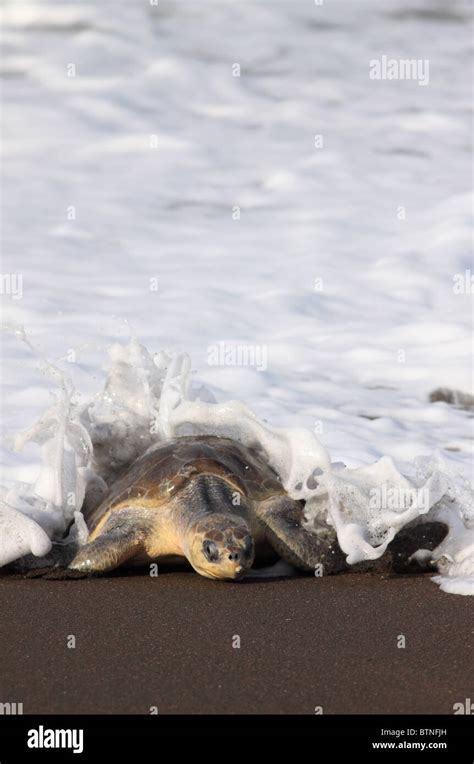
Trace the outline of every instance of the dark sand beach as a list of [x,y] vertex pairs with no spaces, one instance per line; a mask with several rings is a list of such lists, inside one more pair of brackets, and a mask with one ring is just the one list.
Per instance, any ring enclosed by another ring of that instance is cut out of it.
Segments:
[[[401,713],[453,713],[453,704],[474,697],[474,604],[471,598],[445,594],[425,576],[383,578],[372,574],[350,574],[320,579],[308,577],[229,583],[207,581],[192,572],[170,572],[154,577],[126,574],[86,580],[29,580],[7,575],[0,576],[0,702],[23,703],[23,713],[111,713],[144,714],[154,705],[161,713],[272,713],[313,714],[316,706],[322,706],[324,714]],[[397,648],[398,635],[405,635],[406,648]],[[67,648],[68,636],[75,635],[75,649]],[[236,636],[240,637],[240,648],[233,648]]]

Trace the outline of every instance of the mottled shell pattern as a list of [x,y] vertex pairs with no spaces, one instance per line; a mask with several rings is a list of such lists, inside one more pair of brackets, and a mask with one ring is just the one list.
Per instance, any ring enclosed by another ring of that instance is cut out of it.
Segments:
[[277,474],[255,450],[244,446],[231,439],[214,436],[201,437],[179,437],[154,446],[135,462],[113,485],[105,500],[85,518],[90,531],[96,526],[104,515],[126,501],[128,506],[140,508],[143,504],[152,502],[157,507],[167,502],[196,476],[206,474],[220,477],[244,495],[256,501],[261,501],[272,496],[286,493]]

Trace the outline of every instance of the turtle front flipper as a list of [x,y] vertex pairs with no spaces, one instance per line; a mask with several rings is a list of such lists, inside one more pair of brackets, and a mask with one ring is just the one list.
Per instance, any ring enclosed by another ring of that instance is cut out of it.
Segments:
[[124,509],[114,512],[103,525],[98,536],[81,547],[69,566],[70,570],[79,571],[86,573],[98,573],[113,570],[134,557],[142,550],[145,541],[149,535],[149,528],[147,524],[138,520],[136,512]]
[[265,527],[267,541],[277,553],[287,562],[301,570],[317,572],[321,575],[325,575],[337,573],[347,568],[344,555],[338,544],[335,531],[328,526],[323,527],[318,533],[313,533],[307,530],[303,525],[304,520],[303,503],[286,496],[279,495],[255,504],[256,515]]

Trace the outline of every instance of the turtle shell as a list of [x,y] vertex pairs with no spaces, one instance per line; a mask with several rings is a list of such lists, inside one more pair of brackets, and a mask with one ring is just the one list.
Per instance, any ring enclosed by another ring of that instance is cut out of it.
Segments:
[[157,507],[165,503],[194,477],[204,474],[210,474],[221,478],[247,497],[259,501],[274,495],[285,493],[282,483],[277,474],[253,448],[246,447],[234,440],[216,436],[189,436],[172,439],[152,447],[129,468],[114,484],[103,502],[88,515],[85,511],[85,518],[90,531],[94,529],[106,513],[125,503],[130,507],[152,503]]

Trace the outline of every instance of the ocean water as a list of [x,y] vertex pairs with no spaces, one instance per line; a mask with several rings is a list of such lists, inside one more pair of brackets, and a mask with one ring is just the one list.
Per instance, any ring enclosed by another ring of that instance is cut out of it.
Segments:
[[[471,211],[472,207],[471,14],[469,2],[336,0],[319,5],[309,0],[175,1],[7,2],[3,4],[1,78],[2,186],[2,481],[19,500],[3,508],[5,548],[20,549],[29,531],[40,553],[78,510],[90,456],[68,431],[77,411],[102,391],[108,346],[136,336],[150,351],[189,355],[196,388],[203,384],[206,400],[237,401],[273,430],[297,429],[277,459],[292,490],[317,467],[331,475],[330,495],[340,497],[349,481],[366,486],[405,479],[428,481],[433,474],[448,475],[461,501],[462,536],[467,539],[471,511],[464,484],[472,482],[472,414],[443,403],[428,403],[429,391],[440,386],[472,390]],[[371,61],[384,57],[429,62],[429,81],[370,79]],[[373,548],[362,497],[350,518],[359,530],[339,528],[351,555],[372,554],[361,541]],[[57,405],[50,430],[39,427],[42,449],[26,438],[22,452],[11,450],[15,434],[32,426],[49,406]],[[55,405],[58,379],[47,372],[46,358],[73,380]],[[453,563],[453,578],[465,577],[467,541]],[[72,485],[76,503],[63,513],[56,504]],[[26,500],[32,489],[14,487],[17,482],[36,486],[47,506]],[[367,472],[329,471],[330,461]],[[36,352],[18,338],[20,325]],[[238,407],[233,411],[234,431],[243,415]]]

